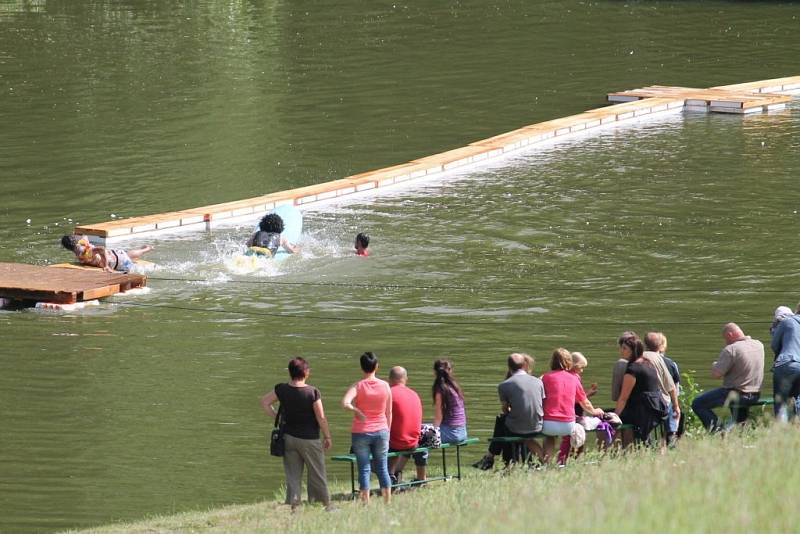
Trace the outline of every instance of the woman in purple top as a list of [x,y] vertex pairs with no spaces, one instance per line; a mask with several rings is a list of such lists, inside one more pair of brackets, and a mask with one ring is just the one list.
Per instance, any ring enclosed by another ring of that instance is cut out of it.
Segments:
[[440,428],[441,443],[458,443],[467,439],[466,418],[463,393],[453,374],[451,362],[445,359],[437,359],[433,367],[435,378],[432,389],[435,407],[434,426]]

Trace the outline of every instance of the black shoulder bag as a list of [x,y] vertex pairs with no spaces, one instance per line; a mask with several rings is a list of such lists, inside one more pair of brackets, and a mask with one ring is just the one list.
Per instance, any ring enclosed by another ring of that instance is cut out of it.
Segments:
[[270,455],[280,457],[284,456],[285,450],[284,427],[282,404],[279,408],[278,413],[275,419],[275,423],[270,436]]

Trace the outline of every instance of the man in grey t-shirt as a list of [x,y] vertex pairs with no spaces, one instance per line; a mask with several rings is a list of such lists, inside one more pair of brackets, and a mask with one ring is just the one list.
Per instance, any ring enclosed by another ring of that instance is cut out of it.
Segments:
[[[533,358],[525,354],[515,353],[510,355],[507,361],[508,367],[508,378],[497,386],[502,408],[502,414],[496,418],[493,437],[526,437],[525,444],[532,453],[541,458],[542,454],[541,446],[533,439],[533,435],[540,431],[542,427],[544,390],[543,382],[538,378],[529,374],[532,370]],[[490,469],[494,463],[494,456],[502,453],[507,463],[512,457],[511,446],[491,441],[487,454],[472,466],[485,470]]]
[[506,414],[505,425],[510,432],[519,435],[527,435],[541,431],[542,426],[543,410],[544,388],[542,380],[529,374],[523,366],[517,367],[520,363],[515,358],[519,354],[514,354],[509,357],[509,370],[510,376],[504,381],[498,385],[498,392],[502,407],[502,411]]
[[719,421],[712,409],[729,404],[735,405],[735,408],[731,408],[733,416],[737,423],[744,422],[748,414],[748,406],[759,400],[764,371],[764,348],[761,342],[745,335],[739,326],[734,323],[728,323],[723,328],[722,334],[726,343],[717,360],[713,363],[711,371],[712,376],[723,379],[722,387],[705,392],[694,399],[691,407],[701,420],[706,428],[712,431],[719,429]]

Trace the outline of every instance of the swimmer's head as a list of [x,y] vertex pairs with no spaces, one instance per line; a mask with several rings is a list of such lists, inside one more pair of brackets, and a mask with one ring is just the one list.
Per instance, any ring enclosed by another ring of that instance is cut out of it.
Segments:
[[66,250],[74,251],[77,245],[78,245],[79,237],[75,235],[64,235],[61,239],[61,244]]
[[356,248],[367,249],[369,245],[370,239],[367,234],[362,232],[356,235],[355,242]]
[[284,229],[284,223],[281,217],[275,213],[271,213],[264,216],[259,223],[259,227],[261,231],[271,233],[282,233]]

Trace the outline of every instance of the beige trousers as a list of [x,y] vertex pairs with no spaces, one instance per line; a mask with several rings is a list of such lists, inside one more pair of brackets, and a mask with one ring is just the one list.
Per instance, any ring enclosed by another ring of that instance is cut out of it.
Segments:
[[320,502],[327,506],[331,502],[327,484],[324,451],[320,439],[301,439],[285,434],[285,453],[283,457],[283,462],[287,487],[286,504],[299,504],[301,500],[302,480],[304,467],[308,469],[307,492],[309,501],[315,501]]

